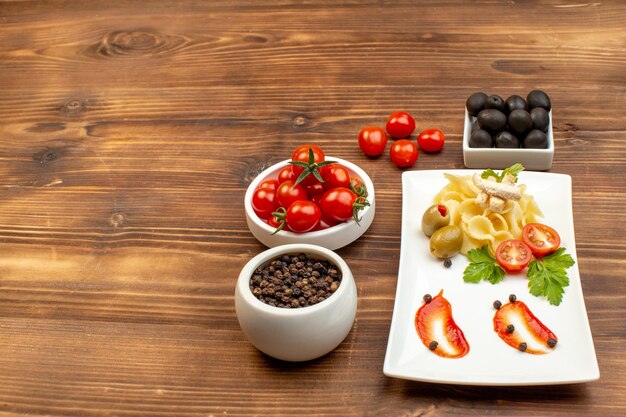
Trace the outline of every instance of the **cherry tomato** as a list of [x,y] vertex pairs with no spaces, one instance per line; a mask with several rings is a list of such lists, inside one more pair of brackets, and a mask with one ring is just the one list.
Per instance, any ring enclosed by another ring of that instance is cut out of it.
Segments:
[[329,190],[334,188],[341,187],[348,188],[350,184],[350,174],[348,169],[338,163],[334,163],[325,166],[320,169],[320,173],[324,181],[323,186],[324,190]]
[[392,138],[406,138],[410,136],[415,129],[415,121],[408,113],[404,112],[395,112],[390,115],[388,120],[386,124],[386,129],[389,134]]
[[322,213],[322,215],[318,224],[315,228],[314,230],[324,230],[334,226],[338,223],[337,222],[327,217]]
[[[320,147],[315,145],[302,145],[295,149],[292,155],[292,161],[297,162],[302,162],[309,163],[309,149],[312,149],[314,158],[314,163],[324,162],[325,158],[324,153]],[[319,181],[310,173],[300,184],[307,185],[311,185]],[[297,179],[304,170],[304,168],[300,166],[292,165],[292,171],[296,181]]]
[[279,182],[277,179],[268,179],[263,181],[258,185],[257,189],[265,188],[273,190],[275,190],[278,188]]
[[277,208],[277,192],[273,190],[266,188],[257,188],[252,197],[252,205],[253,209],[257,215],[262,219],[268,219],[273,211]]
[[298,200],[291,204],[286,211],[286,220],[287,224],[291,230],[298,233],[302,233],[310,231],[314,229],[320,221],[321,214],[320,208],[313,202],[306,200]]
[[305,187],[307,192],[308,199],[311,200],[315,196],[323,193],[324,192],[324,188],[322,184],[323,183],[317,182],[313,184]]
[[532,256],[531,248],[521,241],[512,239],[503,242],[499,245],[496,251],[496,259],[499,265],[507,272],[518,272],[525,268],[531,260]]
[[367,191],[365,185],[360,178],[356,177],[352,177],[350,181],[350,186],[348,187],[358,195],[362,196],[367,193]]
[[288,207],[294,202],[298,200],[307,200],[307,193],[305,188],[301,185],[294,185],[293,181],[288,180],[280,184],[276,192],[276,200],[278,205],[284,207]]
[[382,128],[369,126],[362,129],[359,134],[358,139],[359,146],[365,155],[370,156],[379,156],[384,152],[387,142],[387,134]]
[[320,204],[321,199],[323,195],[323,193],[318,193],[320,194],[316,194],[311,197],[310,200],[319,206]]
[[417,140],[419,147],[423,150],[427,152],[438,152],[443,148],[445,140],[445,136],[441,130],[435,129],[426,129],[419,134]]
[[528,245],[535,256],[541,257],[551,253],[560,247],[560,236],[554,229],[546,225],[535,223],[529,223],[523,228],[522,235],[523,241]]
[[[276,229],[276,228],[280,227],[281,223],[284,221],[277,218],[275,217],[277,216],[271,215],[267,220],[267,224],[272,227]],[[284,224],[281,230],[290,230],[287,224]]]
[[278,180],[279,184],[280,184],[288,180],[291,180],[295,182],[296,178],[293,173],[292,167],[293,166],[289,165],[280,170],[278,176]]
[[418,149],[416,145],[409,140],[402,139],[395,142],[391,145],[390,152],[390,156],[392,161],[396,166],[401,167],[409,167],[413,165],[417,161],[418,157]]
[[353,217],[353,207],[358,196],[348,188],[339,187],[325,192],[320,201],[320,207],[325,217],[338,222],[346,221]]

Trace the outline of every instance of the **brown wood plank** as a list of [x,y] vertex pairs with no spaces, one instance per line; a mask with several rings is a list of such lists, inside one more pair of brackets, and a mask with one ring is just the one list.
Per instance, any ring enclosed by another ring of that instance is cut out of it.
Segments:
[[[32,416],[308,416],[625,415],[626,409],[625,311],[626,155],[626,6],[623,2],[513,1],[296,2],[111,0],[106,2],[14,1],[0,2],[0,340],[0,416]],[[414,169],[462,169],[461,141],[463,105],[468,94],[480,89],[506,96],[535,88],[546,89],[552,98],[556,154],[552,171],[572,175],[578,262],[602,380],[573,386],[488,388],[418,383],[385,378],[382,368],[393,307],[400,245],[401,173],[385,156],[367,159],[356,146],[356,133],[366,125],[383,125],[389,113],[402,108],[415,114],[418,128],[439,127],[448,137],[442,154],[421,156]],[[260,354],[245,339],[235,317],[233,294],[236,277],[248,259],[264,249],[248,232],[241,203],[247,185],[264,168],[288,157],[290,148],[303,143],[318,143],[331,155],[350,160],[368,171],[377,189],[377,216],[370,230],[356,242],[338,251],[355,273],[359,297],[357,320],[348,338],[332,353],[308,364],[285,364]]]

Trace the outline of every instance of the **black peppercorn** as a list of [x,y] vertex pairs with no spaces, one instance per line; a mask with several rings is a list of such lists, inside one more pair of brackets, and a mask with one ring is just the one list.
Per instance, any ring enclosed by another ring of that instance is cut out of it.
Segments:
[[510,324],[509,324],[506,329],[506,332],[510,334],[514,332],[515,330],[515,329],[514,325]]
[[423,297],[424,302],[426,303],[430,303],[432,300],[432,296],[429,294],[425,294]]
[[509,300],[511,303],[515,303],[517,300],[517,298],[515,294],[510,294],[509,296]]
[[450,268],[452,264],[452,263],[451,259],[447,258],[443,261],[443,264],[445,268]]
[[549,338],[547,342],[547,344],[550,348],[554,348],[556,346],[557,342],[558,341],[553,338]]
[[497,310],[501,308],[502,304],[499,300],[497,300],[493,302],[493,307]]
[[430,341],[429,348],[431,350],[435,350],[438,346],[438,342],[434,341],[432,341],[431,343]]
[[523,342],[519,344],[519,350],[523,352],[527,350],[527,343],[525,342]]
[[315,260],[304,254],[299,254],[295,256],[286,255],[273,259],[263,267],[258,267],[250,277],[249,286],[252,293],[255,297],[266,304],[282,308],[299,308],[319,303],[332,295],[339,287],[342,277],[340,270],[327,260]]

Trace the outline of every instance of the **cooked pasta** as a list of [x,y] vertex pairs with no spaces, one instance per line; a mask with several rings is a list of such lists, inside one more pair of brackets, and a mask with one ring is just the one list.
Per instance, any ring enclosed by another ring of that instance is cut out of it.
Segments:
[[435,197],[434,204],[444,204],[449,210],[451,224],[460,226],[463,232],[463,244],[461,250],[463,254],[474,248],[479,248],[486,244],[490,245],[494,252],[501,242],[511,239],[521,239],[521,231],[526,224],[537,221],[537,217],[543,217],[542,213],[532,196],[526,194],[526,185],[517,186],[521,192],[521,197],[520,201],[506,200],[504,209],[497,213],[481,206],[475,201],[480,192],[472,180],[472,175],[460,176],[449,174],[444,174],[449,182]]

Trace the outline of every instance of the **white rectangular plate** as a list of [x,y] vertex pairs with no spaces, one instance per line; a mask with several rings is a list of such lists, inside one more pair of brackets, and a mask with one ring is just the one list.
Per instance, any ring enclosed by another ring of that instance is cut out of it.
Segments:
[[[463,282],[463,271],[469,262],[465,256],[458,255],[452,259],[452,266],[447,269],[429,253],[429,239],[421,232],[421,216],[432,203],[434,196],[448,182],[442,174],[470,175],[482,171],[468,170],[413,171],[403,173],[403,197],[401,250],[395,304],[384,364],[384,374],[391,377],[430,382],[475,385],[540,385],[574,383],[596,380],[600,376],[585,307],[577,264],[568,270],[570,282],[559,306],[550,305],[546,299],[532,296],[528,291],[526,274],[509,275],[500,283],[495,285],[485,282],[475,284]],[[515,350],[503,342],[493,330],[494,300],[508,301],[509,294],[516,294],[544,324],[558,336],[558,345],[550,354],[532,355]],[[442,289],[451,306],[454,319],[463,331],[470,346],[470,353],[458,359],[442,358],[429,351],[420,340],[414,327],[414,318],[426,292],[434,296]],[[567,252],[576,260],[571,191],[571,179],[568,175],[534,172],[521,172],[519,182],[527,185],[527,193],[534,197],[545,217],[542,222],[556,229]]]

